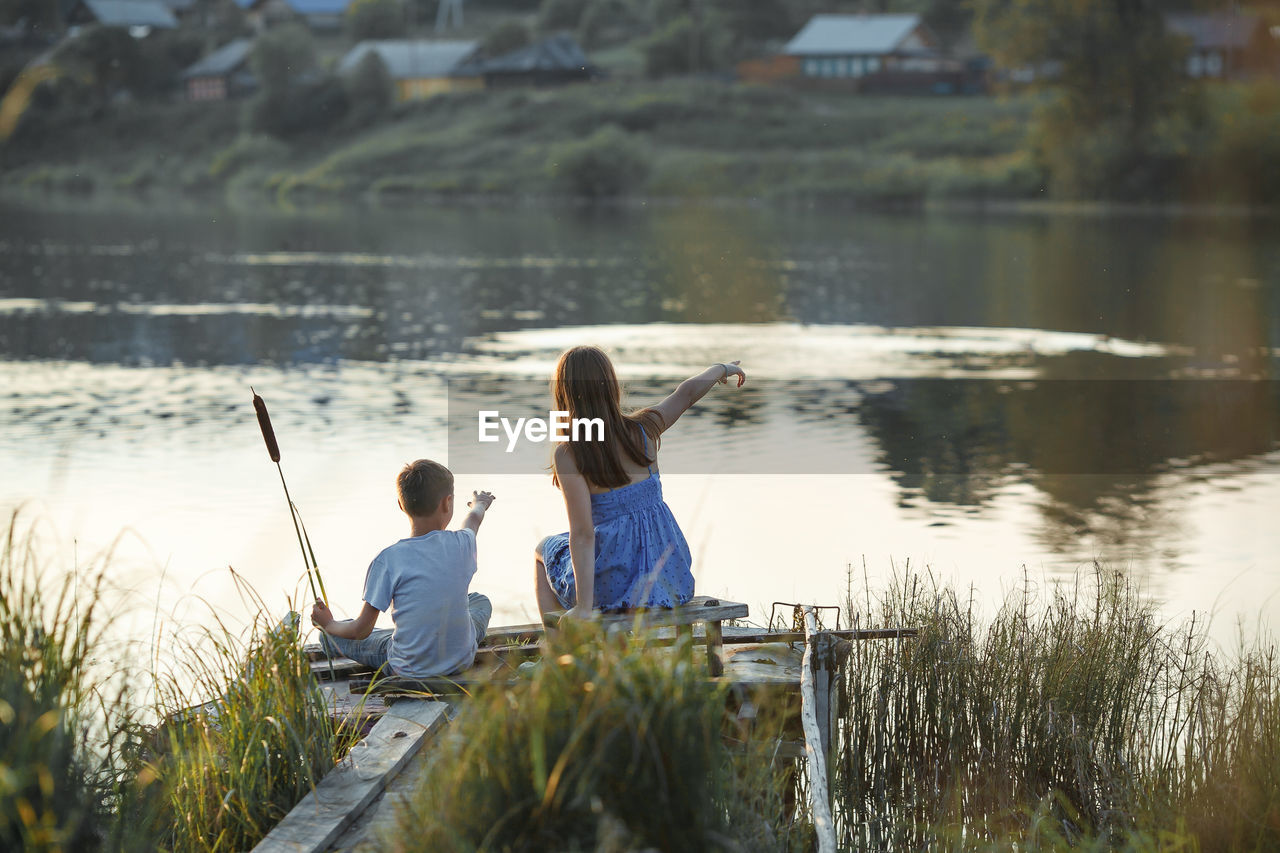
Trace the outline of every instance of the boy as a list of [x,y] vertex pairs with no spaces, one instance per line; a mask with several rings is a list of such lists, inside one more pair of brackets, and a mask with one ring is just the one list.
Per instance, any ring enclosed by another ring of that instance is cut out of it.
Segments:
[[[376,668],[386,665],[394,675],[419,678],[453,674],[471,666],[479,641],[484,637],[492,610],[488,597],[468,591],[469,582],[477,570],[475,535],[494,496],[486,491],[475,492],[461,530],[445,531],[454,514],[453,475],[444,465],[425,459],[406,465],[397,478],[399,505],[411,521],[411,536],[384,549],[370,564],[365,579],[362,611],[356,619],[337,621],[324,601],[317,601],[311,613],[312,622],[321,629],[321,643],[330,651]],[[390,608],[395,629],[373,629],[379,613]]]

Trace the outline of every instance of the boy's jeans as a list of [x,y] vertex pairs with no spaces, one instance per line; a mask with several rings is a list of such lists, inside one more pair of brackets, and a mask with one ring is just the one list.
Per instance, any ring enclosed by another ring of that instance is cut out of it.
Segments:
[[[389,644],[393,634],[393,629],[374,629],[369,636],[361,640],[353,640],[332,636],[320,631],[320,643],[330,654],[344,656],[375,669],[383,668],[387,662]],[[473,592],[468,594],[468,612],[473,623],[477,643],[484,639],[492,613],[492,606],[490,600],[482,594]]]

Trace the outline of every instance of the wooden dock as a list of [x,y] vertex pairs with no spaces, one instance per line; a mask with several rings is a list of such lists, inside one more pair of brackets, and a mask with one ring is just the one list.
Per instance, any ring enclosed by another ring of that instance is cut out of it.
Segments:
[[[372,680],[373,673],[356,662],[340,658],[327,662],[318,646],[308,646],[313,671],[330,703],[331,715],[348,723],[356,719],[367,733],[351,752],[255,849],[264,853],[317,853],[379,850],[375,830],[393,820],[393,809],[416,789],[429,760],[430,744],[452,716],[451,708],[474,691],[502,687],[516,680],[518,664],[542,653],[543,627],[536,624],[491,629],[471,669],[450,678],[415,680],[388,678]],[[798,696],[796,740],[779,745],[781,759],[808,758],[811,802],[822,850],[827,850],[831,820],[826,778],[835,727],[835,708],[831,698],[837,691],[841,668],[851,641],[911,637],[914,630],[870,631],[819,631],[812,609],[806,612],[805,631],[774,631],[722,625],[723,620],[747,617],[747,605],[701,597],[683,611],[658,611],[644,616],[644,628],[653,632],[647,640],[659,650],[688,636],[707,649],[708,680],[730,684],[741,725],[750,726],[760,703],[778,700],[793,703]],[[636,618],[615,616],[605,619],[625,630]]]

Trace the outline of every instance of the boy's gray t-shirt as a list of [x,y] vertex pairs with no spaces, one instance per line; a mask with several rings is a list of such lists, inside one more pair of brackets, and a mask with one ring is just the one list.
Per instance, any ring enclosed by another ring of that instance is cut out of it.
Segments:
[[474,627],[468,611],[468,587],[477,569],[475,532],[467,528],[455,531],[439,530],[416,537],[403,539],[384,549],[370,564],[365,580],[364,601],[383,612],[390,611],[395,627],[388,651],[388,662],[395,675],[420,678],[451,674],[472,664],[477,647]]

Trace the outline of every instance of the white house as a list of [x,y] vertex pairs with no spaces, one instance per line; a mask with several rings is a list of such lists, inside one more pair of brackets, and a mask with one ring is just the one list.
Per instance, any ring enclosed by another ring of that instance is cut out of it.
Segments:
[[811,78],[859,78],[887,71],[933,73],[944,70],[948,63],[936,50],[937,41],[917,14],[822,14],[814,16],[784,48],[784,54],[798,59],[800,75]]

